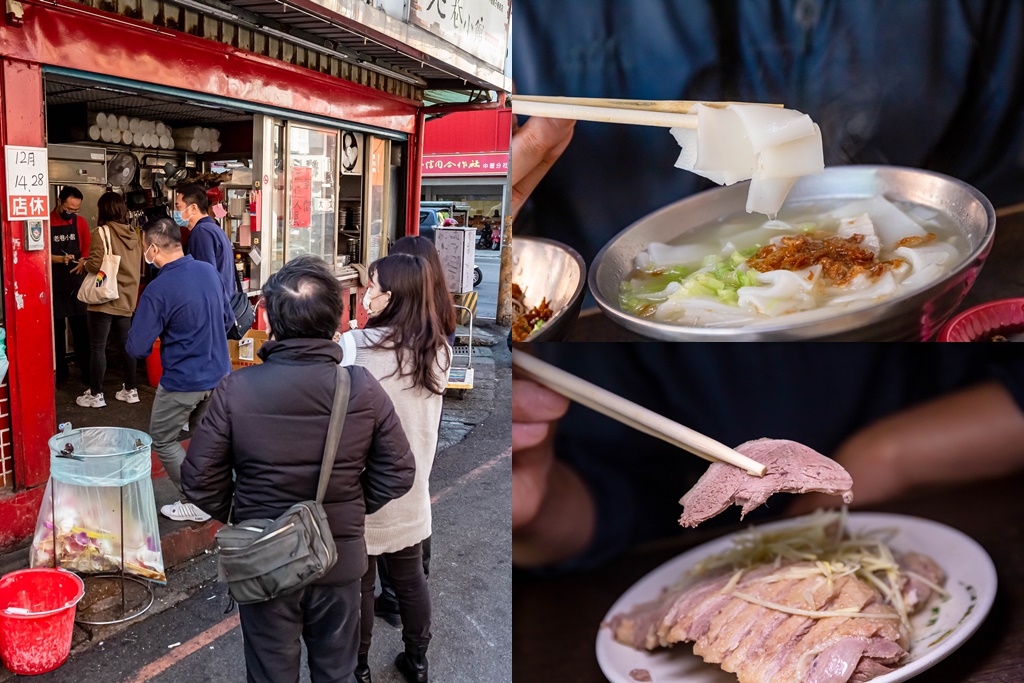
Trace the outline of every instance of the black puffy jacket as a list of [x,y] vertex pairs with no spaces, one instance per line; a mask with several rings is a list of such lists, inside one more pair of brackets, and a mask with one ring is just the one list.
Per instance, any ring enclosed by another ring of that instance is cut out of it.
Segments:
[[[182,487],[187,498],[219,521],[227,522],[233,493],[235,497],[234,521],[255,518],[275,518],[295,503],[315,497],[341,353],[340,346],[328,340],[294,339],[268,342],[259,351],[264,363],[237,371],[223,379],[214,392],[209,409],[191,441],[182,469]],[[351,397],[331,478],[323,503],[338,550],[338,562],[317,584],[341,585],[364,575],[367,565],[364,537],[364,516],[410,490],[416,470],[412,452],[390,399],[378,383],[363,367],[351,367]]]

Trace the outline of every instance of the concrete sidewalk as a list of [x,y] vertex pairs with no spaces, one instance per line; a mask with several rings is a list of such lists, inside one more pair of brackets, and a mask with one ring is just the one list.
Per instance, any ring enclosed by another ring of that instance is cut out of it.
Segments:
[[[202,524],[172,521],[158,514],[162,550],[168,579],[167,586],[153,585],[155,602],[147,613],[125,624],[109,626],[85,626],[76,624],[73,645],[73,652],[83,652],[123,631],[164,612],[187,598],[202,586],[216,579],[216,558],[214,552],[214,536],[220,524],[212,521]],[[507,375],[508,353],[504,347],[507,330],[485,325],[474,330],[474,347],[473,364],[476,371],[475,386],[461,398],[445,397],[438,449],[439,455],[461,442],[477,427],[498,411],[510,412],[507,397],[497,399],[496,353]],[[131,405],[112,400],[102,409],[85,409],[74,404],[74,397],[81,392],[69,382],[58,390],[58,416],[62,422],[71,420],[75,427],[116,425],[147,431],[149,415],[155,389],[140,385],[140,403]],[[157,507],[176,501],[180,496],[154,457],[153,487]],[[0,575],[28,566],[28,543],[17,549],[0,556]],[[121,382],[112,377],[121,374],[115,370],[104,388],[107,396],[113,397]],[[0,683],[13,679],[14,675],[0,667]],[[187,431],[181,437],[187,439]]]

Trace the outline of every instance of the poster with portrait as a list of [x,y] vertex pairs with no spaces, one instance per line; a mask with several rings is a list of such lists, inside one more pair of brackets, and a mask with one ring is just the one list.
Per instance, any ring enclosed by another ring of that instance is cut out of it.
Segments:
[[364,135],[356,132],[343,130],[341,133],[342,147],[341,152],[341,164],[342,174],[347,175],[362,175],[363,157]]

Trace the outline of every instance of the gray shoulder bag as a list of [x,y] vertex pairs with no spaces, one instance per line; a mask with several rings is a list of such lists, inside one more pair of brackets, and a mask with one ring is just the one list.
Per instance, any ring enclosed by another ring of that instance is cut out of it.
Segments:
[[337,550],[322,503],[334,463],[347,410],[350,390],[350,376],[347,368],[338,366],[337,384],[322,462],[316,499],[297,503],[276,519],[252,519],[226,525],[217,532],[216,539],[220,550],[219,579],[227,584],[230,597],[239,604],[263,602],[296,590],[323,576],[337,561]]

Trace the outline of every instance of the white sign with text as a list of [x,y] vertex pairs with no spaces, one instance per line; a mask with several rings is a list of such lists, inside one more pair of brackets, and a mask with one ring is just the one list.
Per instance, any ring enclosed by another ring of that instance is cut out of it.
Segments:
[[47,148],[5,146],[6,167],[7,213],[6,219],[11,220],[49,219],[49,193]]
[[509,19],[510,13],[508,0],[413,0],[410,4],[410,22],[421,27],[500,70],[505,65],[509,30]]

